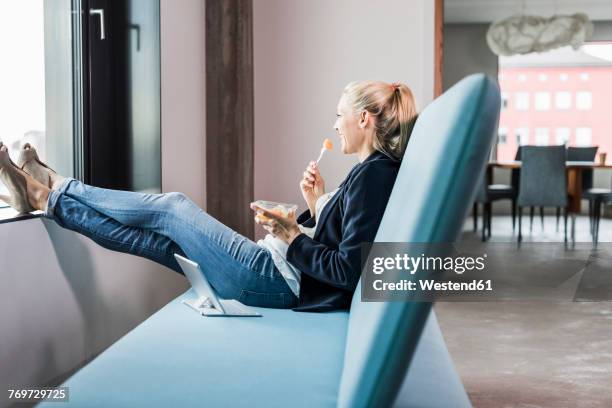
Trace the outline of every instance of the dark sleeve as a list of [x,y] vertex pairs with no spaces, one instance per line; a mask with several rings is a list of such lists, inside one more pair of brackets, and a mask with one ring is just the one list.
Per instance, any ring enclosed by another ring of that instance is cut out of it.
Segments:
[[373,241],[375,237],[396,177],[397,172],[391,167],[377,168],[373,166],[365,166],[363,170],[358,173],[347,187],[344,199],[344,213],[342,221],[342,238],[337,249],[328,246],[318,242],[303,234],[298,235],[289,246],[287,253],[287,260],[302,272],[322,282],[338,288],[354,292],[360,277],[361,261],[361,243]]
[[308,208],[306,211],[299,215],[297,219],[297,223],[310,228],[315,227],[316,223],[315,217],[312,217]]

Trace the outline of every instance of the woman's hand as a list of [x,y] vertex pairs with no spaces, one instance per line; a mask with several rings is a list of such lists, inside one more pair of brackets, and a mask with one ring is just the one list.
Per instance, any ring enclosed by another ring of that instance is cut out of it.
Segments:
[[311,213],[311,217],[315,215],[315,205],[318,198],[325,193],[324,181],[320,174],[317,162],[311,161],[303,174],[303,178],[300,182],[300,189]]
[[262,225],[264,229],[276,237],[289,244],[301,233],[296,220],[296,215],[294,211],[286,217],[258,206],[254,203],[251,203],[250,208],[256,212],[255,221],[258,224]]

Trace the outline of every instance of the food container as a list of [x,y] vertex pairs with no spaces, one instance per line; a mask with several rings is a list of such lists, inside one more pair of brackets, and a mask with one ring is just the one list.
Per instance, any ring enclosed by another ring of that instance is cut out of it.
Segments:
[[[298,207],[297,205],[293,204],[284,203],[276,202],[262,200],[258,200],[252,203],[266,210],[284,217],[287,217],[293,213],[295,213]],[[256,216],[263,221],[267,221],[269,218],[259,214]]]

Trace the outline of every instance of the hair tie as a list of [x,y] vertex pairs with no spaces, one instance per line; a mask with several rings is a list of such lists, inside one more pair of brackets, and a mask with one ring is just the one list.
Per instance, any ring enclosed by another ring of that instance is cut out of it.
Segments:
[[393,92],[399,89],[399,88],[401,84],[397,82],[393,82],[395,83],[390,84],[391,89]]

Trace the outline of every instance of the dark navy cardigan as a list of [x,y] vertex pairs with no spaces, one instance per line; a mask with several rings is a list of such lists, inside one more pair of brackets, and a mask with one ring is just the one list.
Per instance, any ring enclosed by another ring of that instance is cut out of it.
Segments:
[[[360,278],[361,268],[361,242],[373,242],[394,184],[401,163],[391,159],[382,153],[375,151],[362,162],[353,167],[336,192],[324,207],[316,226],[314,239],[302,233],[296,237],[289,246],[286,259],[301,272],[300,294],[296,311],[322,312],[340,309],[348,309],[354,292]],[[308,209],[298,217],[297,222],[309,228],[316,224]]]

